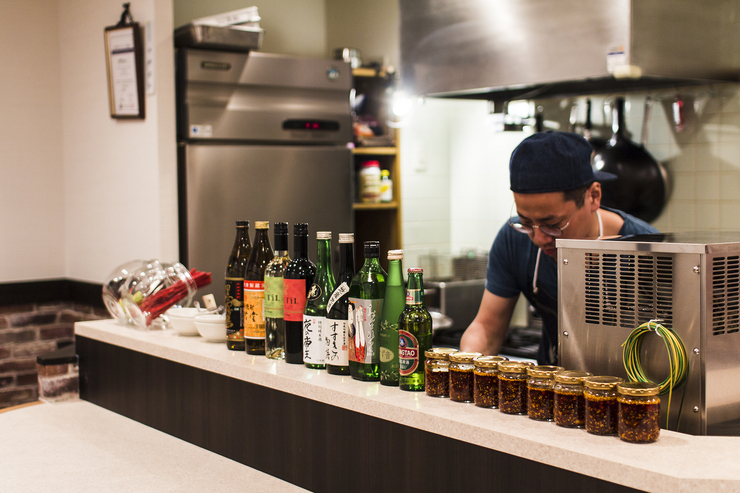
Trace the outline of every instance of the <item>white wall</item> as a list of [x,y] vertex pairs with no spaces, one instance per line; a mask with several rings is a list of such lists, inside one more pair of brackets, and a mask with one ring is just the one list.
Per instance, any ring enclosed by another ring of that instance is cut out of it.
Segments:
[[59,14],[56,0],[0,1],[0,73],[0,218],[0,282],[15,281],[38,278],[56,278],[65,276],[65,228],[61,123],[60,66],[58,36]]
[[400,60],[400,38],[399,33],[400,13],[398,0],[349,1],[345,0],[326,0],[327,48],[326,56],[333,57],[335,48],[346,47],[352,47],[360,50],[362,55],[363,63],[376,62],[389,64],[399,68]]

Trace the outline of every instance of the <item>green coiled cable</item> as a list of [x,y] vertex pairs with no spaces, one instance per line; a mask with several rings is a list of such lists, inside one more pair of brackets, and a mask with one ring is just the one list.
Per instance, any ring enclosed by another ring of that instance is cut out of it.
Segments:
[[[685,348],[680,338],[674,331],[663,326],[654,319],[639,326],[631,332],[626,341],[622,344],[623,350],[623,364],[631,382],[655,383],[648,379],[643,370],[640,359],[640,354],[643,338],[647,333],[654,332],[662,338],[668,353],[670,372],[667,378],[659,384],[659,395],[668,394],[668,408],[666,414],[666,429],[668,429],[669,416],[673,390],[682,385],[687,377],[689,369],[689,364]],[[676,426],[676,430],[680,421],[680,409]],[[681,408],[684,403],[682,397]]]

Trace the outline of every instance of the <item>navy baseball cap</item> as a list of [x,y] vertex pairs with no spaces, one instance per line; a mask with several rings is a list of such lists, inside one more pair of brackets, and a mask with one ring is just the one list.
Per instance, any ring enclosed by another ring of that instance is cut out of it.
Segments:
[[589,184],[595,181],[609,181],[617,178],[615,174],[594,170],[591,163],[592,148],[585,138],[575,133],[549,131],[536,133],[523,140],[512,153],[510,160],[510,189],[516,193],[543,193],[572,190]]

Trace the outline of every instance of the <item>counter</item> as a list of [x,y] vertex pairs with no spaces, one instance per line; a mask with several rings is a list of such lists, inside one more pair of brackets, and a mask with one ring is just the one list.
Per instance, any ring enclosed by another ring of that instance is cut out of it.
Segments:
[[463,404],[344,377],[226,349],[225,344],[209,343],[198,337],[182,337],[171,331],[148,332],[118,325],[111,321],[76,323],[77,349],[80,356],[81,397],[262,471],[314,491],[346,491],[349,483],[354,491],[382,491],[423,485],[439,491],[445,484],[460,490],[469,487],[507,488],[511,491],[542,490],[555,491],[600,490],[700,491],[740,489],[740,471],[734,458],[740,438],[692,436],[663,430],[657,443],[644,445],[627,444],[614,437],[596,437],[585,432]]
[[0,491],[13,492],[37,492],[60,491],[81,493],[118,492],[174,492],[245,491],[245,484],[251,485],[250,491],[260,492],[291,491],[299,492],[304,490],[266,474],[200,448],[87,402],[78,400],[52,404],[43,404],[9,410],[0,414],[0,436],[4,445],[0,450],[0,460],[4,473],[0,475]]

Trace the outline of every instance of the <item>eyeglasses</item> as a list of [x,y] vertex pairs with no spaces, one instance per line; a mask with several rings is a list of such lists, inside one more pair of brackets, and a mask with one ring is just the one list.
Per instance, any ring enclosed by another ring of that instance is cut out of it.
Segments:
[[[511,210],[508,224],[517,231],[524,234],[529,234],[533,233],[535,228],[538,228],[541,232],[553,237],[560,237],[563,233],[563,232],[569,225],[579,208],[578,205],[575,212],[570,217],[564,227],[559,227],[556,225],[525,225],[519,222],[512,222],[511,217],[513,217],[514,203]],[[576,204],[580,203],[588,190],[586,190],[583,196]]]

